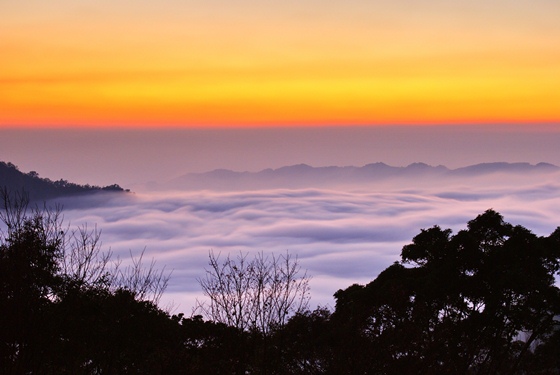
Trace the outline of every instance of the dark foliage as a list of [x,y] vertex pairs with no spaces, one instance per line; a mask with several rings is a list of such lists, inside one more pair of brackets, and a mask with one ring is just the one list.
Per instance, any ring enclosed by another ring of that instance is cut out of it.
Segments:
[[72,196],[102,192],[123,192],[128,191],[115,184],[103,187],[92,185],[82,185],[73,183],[63,179],[53,181],[47,178],[41,178],[37,172],[33,171],[26,173],[19,171],[18,167],[11,163],[0,161],[0,187],[8,191],[26,191],[30,200],[36,202],[64,196]]
[[[468,228],[452,236],[450,231],[435,227],[422,231],[402,250],[402,261],[391,266],[366,286],[355,286],[336,292],[337,306],[332,319],[344,327],[341,336],[345,343],[357,343],[370,352],[368,358],[350,357],[343,366],[356,369],[354,373],[397,374],[408,373],[443,374],[471,373],[476,374],[517,374],[532,372],[528,366],[533,356],[532,348],[537,348],[536,354],[560,350],[548,338],[558,327],[557,317],[560,313],[560,293],[554,282],[554,274],[558,272],[560,255],[559,229],[548,237],[538,237],[525,228],[505,223],[501,215],[490,210],[468,223]],[[546,371],[560,371],[554,365]],[[550,343],[554,348],[545,349]]]
[[[2,195],[0,250],[0,374],[168,374],[173,363],[172,358],[181,346],[179,323],[151,302],[140,297],[150,298],[143,289],[136,288],[117,274],[121,269],[107,267],[107,258],[97,252],[97,239],[89,237],[89,232],[77,232],[84,247],[68,249],[70,237],[62,225],[60,211],[48,209],[28,210],[26,199],[14,198],[3,190]],[[124,274],[138,274],[142,285],[150,285],[155,295],[160,291],[158,285],[165,285],[166,278],[151,268],[146,272],[134,268]]]

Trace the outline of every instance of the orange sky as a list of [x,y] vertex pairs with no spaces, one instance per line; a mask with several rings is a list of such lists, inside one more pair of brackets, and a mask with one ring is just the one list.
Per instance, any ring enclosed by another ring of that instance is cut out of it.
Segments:
[[97,1],[93,2],[20,0],[0,4],[0,126],[181,126],[298,125],[531,122],[560,122],[560,104],[560,3],[546,0],[497,0],[489,4],[481,0],[458,2],[423,0],[412,3],[403,0],[368,2],[360,0],[332,1],[309,0],[274,2],[266,0],[229,0]]

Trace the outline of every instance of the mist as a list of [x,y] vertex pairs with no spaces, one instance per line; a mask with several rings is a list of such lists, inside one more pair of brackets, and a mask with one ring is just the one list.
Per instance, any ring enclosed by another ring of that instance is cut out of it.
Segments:
[[525,226],[538,235],[549,235],[560,223],[560,175],[556,172],[539,174],[488,174],[483,176],[448,179],[442,178],[401,178],[377,183],[289,189],[263,189],[232,191],[193,190],[189,191],[171,190],[144,191],[122,195],[113,195],[101,202],[98,196],[89,208],[83,198],[63,199],[65,219],[73,225],[87,223],[101,228],[104,247],[123,259],[145,250],[145,259],[156,259],[157,267],[172,271],[169,287],[162,300],[162,307],[173,306],[174,311],[189,314],[197,299],[203,299],[197,279],[204,276],[210,250],[221,255],[258,252],[279,254],[287,251],[298,257],[301,266],[311,278],[311,306],[334,306],[333,293],[356,283],[366,283],[374,279],[378,273],[399,259],[401,248],[423,229],[437,225],[457,231],[466,227],[466,223],[489,208],[500,212],[508,222]]

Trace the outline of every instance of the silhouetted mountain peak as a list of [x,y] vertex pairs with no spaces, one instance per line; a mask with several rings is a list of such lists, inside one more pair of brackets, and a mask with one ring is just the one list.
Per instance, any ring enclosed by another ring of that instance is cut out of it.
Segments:
[[379,170],[388,169],[395,169],[395,167],[390,166],[382,162],[378,162],[374,163],[371,163],[367,164],[362,168],[369,169],[381,169]]
[[492,163],[482,163],[461,168],[459,168],[449,172],[455,175],[477,175],[493,173],[522,173],[541,172],[546,171],[550,172],[558,170],[558,167],[547,163],[541,163],[534,165],[524,162],[511,163],[503,162],[494,162]]
[[295,165],[287,166],[276,169],[274,171],[279,173],[290,172],[294,172],[298,173],[311,171],[312,170],[316,168],[310,166],[306,164],[297,164]]
[[535,168],[541,170],[545,170],[554,171],[559,169],[559,167],[549,163],[547,163],[541,162],[537,164],[536,163]]
[[185,175],[171,182],[171,186],[182,189],[241,189],[286,188],[321,187],[329,186],[378,182],[394,178],[404,179],[410,177],[423,179],[434,178],[458,177],[466,178],[495,173],[505,173],[514,174],[540,172],[544,173],[556,171],[560,169],[552,164],[542,163],[535,165],[527,163],[510,163],[502,162],[478,164],[452,170],[442,165],[434,166],[419,162],[411,164],[405,167],[394,167],[381,162],[377,162],[358,167],[351,166],[341,167],[333,166],[315,167],[305,164],[299,164],[273,169],[269,168],[256,172],[237,172],[229,170],[216,170],[211,172]]

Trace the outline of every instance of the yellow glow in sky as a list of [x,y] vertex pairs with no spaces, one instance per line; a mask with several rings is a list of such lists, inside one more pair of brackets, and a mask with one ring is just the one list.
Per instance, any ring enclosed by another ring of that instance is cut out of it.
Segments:
[[0,3],[0,126],[193,126],[387,124],[415,123],[560,122],[560,22],[560,3],[546,0],[509,0],[457,2],[422,0],[413,3],[402,0],[369,2],[358,0],[336,1],[200,0],[186,1],[48,1],[25,0]]

